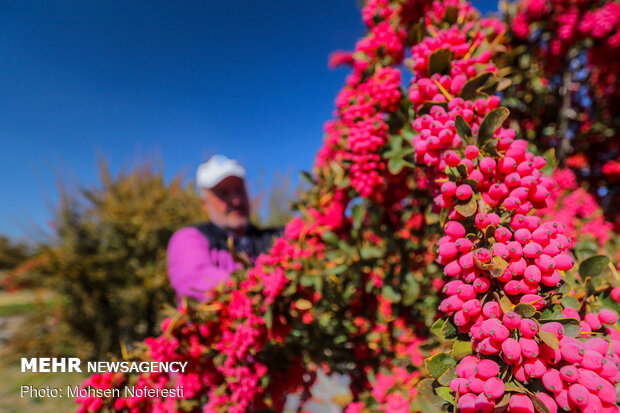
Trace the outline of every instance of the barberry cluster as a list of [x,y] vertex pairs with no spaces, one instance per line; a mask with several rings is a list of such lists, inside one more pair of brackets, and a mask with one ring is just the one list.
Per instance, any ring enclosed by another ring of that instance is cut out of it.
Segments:
[[[428,334],[438,306],[444,317],[438,321],[444,338],[458,338],[470,354],[454,358],[455,372],[444,385],[460,412],[490,412],[505,405],[512,413],[565,409],[588,412],[619,411],[609,389],[619,380],[620,340],[614,327],[618,316],[564,282],[564,273],[574,266],[571,250],[578,226],[564,225],[567,215],[581,219],[591,204],[565,212],[577,198],[559,195],[554,180],[543,173],[547,158],[535,156],[506,124],[507,112],[497,95],[502,79],[494,59],[502,50],[503,23],[493,19],[481,19],[467,1],[412,2],[408,0],[368,0],[361,13],[369,31],[352,53],[337,53],[331,63],[351,64],[353,71],[336,100],[336,119],[325,124],[326,137],[309,180],[314,184],[299,208],[300,216],[292,220],[267,254],[216,292],[208,304],[187,306],[163,324],[164,335],[146,341],[149,359],[189,361],[187,372],[178,375],[94,376],[84,385],[111,389],[131,382],[139,386],[166,387],[182,383],[188,389],[183,406],[174,399],[81,399],[82,412],[109,410],[136,412],[190,410],[209,412],[240,412],[268,409],[283,411],[286,395],[297,391],[306,400],[318,366],[351,374],[353,400],[346,412],[421,412],[428,388],[421,379],[436,372],[427,358],[428,372],[421,369],[425,357],[446,348]],[[402,88],[402,64],[413,71],[411,84]],[[543,2],[531,3],[530,13],[542,15],[548,9]],[[611,298],[620,300],[619,290],[610,290]],[[571,177],[556,175],[558,182]]]

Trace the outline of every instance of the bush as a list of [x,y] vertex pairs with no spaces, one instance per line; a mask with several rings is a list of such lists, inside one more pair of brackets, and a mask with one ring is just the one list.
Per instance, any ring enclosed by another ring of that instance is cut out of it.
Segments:
[[109,353],[120,354],[121,346],[157,333],[165,305],[175,306],[174,294],[169,284],[166,271],[166,247],[171,234],[180,227],[205,219],[199,199],[191,187],[184,187],[180,176],[166,184],[161,170],[147,163],[115,177],[111,175],[106,164],[101,162],[100,170],[101,187],[92,189],[82,188],[74,196],[63,189],[55,221],[55,238],[49,245],[41,245],[39,249],[40,266],[26,275],[27,286],[52,290],[54,294],[54,309],[45,307],[31,319],[31,328],[25,329],[15,341],[21,351],[28,353],[78,355],[85,358],[103,357]]

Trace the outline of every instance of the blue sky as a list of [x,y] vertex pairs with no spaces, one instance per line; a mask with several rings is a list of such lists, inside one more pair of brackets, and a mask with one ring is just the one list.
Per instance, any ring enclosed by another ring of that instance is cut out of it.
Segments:
[[[107,158],[114,172],[147,157],[161,158],[167,178],[182,173],[191,178],[198,163],[217,152],[239,159],[248,169],[250,188],[256,191],[261,170],[268,182],[276,171],[293,173],[309,169],[322,140],[322,124],[332,116],[334,99],[348,70],[329,71],[326,56],[335,49],[349,50],[364,32],[357,0],[292,1],[288,0],[188,1],[142,1],[26,0],[17,2],[0,1],[0,185],[5,201],[0,204],[0,233],[19,238],[37,237],[36,228],[46,229],[57,201],[57,180],[76,185],[97,185],[97,158]],[[494,1],[474,3],[486,11],[495,5]]]

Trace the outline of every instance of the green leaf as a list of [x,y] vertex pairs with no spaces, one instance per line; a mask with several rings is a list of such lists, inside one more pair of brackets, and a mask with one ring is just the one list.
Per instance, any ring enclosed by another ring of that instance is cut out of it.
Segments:
[[505,391],[508,392],[513,392],[522,393],[522,394],[526,393],[525,388],[517,382],[512,381],[510,382],[505,383]]
[[402,169],[406,166],[406,161],[401,157],[394,157],[389,159],[388,164],[388,168],[389,172],[393,175],[396,175],[400,173]]
[[360,251],[360,255],[362,259],[374,259],[382,257],[384,254],[384,249],[380,247],[376,246],[369,246],[367,247],[363,247]]
[[514,307],[513,311],[518,314],[522,317],[525,318],[529,318],[533,316],[536,312],[536,308],[533,305],[524,303],[519,303]]
[[457,22],[458,17],[458,13],[459,11],[457,7],[451,6],[447,6],[444,15],[444,20],[450,25],[452,25]]
[[439,413],[443,411],[444,400],[437,396],[433,387],[434,380],[430,379],[424,379],[417,385],[419,401],[423,411],[426,413]]
[[503,123],[510,113],[509,110],[503,107],[500,107],[493,110],[486,115],[481,124],[479,130],[477,142],[478,146],[483,146],[486,142],[492,138],[495,132]]
[[608,266],[610,262],[609,257],[602,255],[597,255],[589,258],[580,263],[579,268],[579,273],[584,279],[587,277],[594,277],[600,275]]
[[453,357],[447,354],[443,353],[439,353],[429,358],[425,359],[425,364],[427,369],[432,377],[438,378],[445,372],[449,369],[456,366],[456,362]]
[[458,340],[453,343],[451,354],[454,359],[458,361],[473,353],[472,346],[470,341],[462,341]]
[[512,311],[512,303],[509,298],[505,295],[504,295],[498,300],[503,313],[506,313]]
[[393,303],[398,303],[401,299],[401,295],[397,292],[391,287],[391,286],[387,285],[382,288],[381,294],[384,297],[388,300]]
[[550,411],[546,405],[542,402],[542,400],[535,395],[530,393],[528,395],[531,400],[533,404],[535,409],[540,413],[550,413]]
[[322,235],[322,239],[327,243],[335,246],[338,245],[339,240],[338,236],[334,233],[330,231],[325,231]]
[[456,168],[461,177],[462,178],[466,178],[468,175],[468,171],[466,165],[465,165],[462,163],[461,163],[457,165]]
[[470,143],[473,135],[470,125],[466,122],[462,116],[458,115],[457,114],[455,122],[456,131],[463,141]]
[[598,247],[595,242],[589,241],[585,241],[587,242],[580,242],[576,244],[575,248],[575,252],[580,256],[595,254],[597,253]]
[[311,174],[312,173],[310,173],[306,171],[302,171],[301,173],[301,177],[309,183],[313,185],[316,185],[316,182]]
[[553,333],[542,330],[538,332],[538,335],[542,341],[550,347],[554,349],[559,349],[559,341],[558,339]]
[[439,338],[444,339],[446,338],[442,332],[442,329],[445,323],[445,319],[442,319],[444,318],[436,320],[431,327],[431,330],[433,334]]
[[450,382],[454,379],[458,377],[455,367],[449,369],[440,376],[437,380],[440,385],[445,386],[449,386]]
[[455,400],[453,395],[451,394],[453,393],[450,387],[445,386],[441,386],[441,387],[436,388],[436,394],[443,399],[449,403],[453,405],[455,404]]
[[348,269],[349,267],[349,265],[345,264],[341,264],[331,268],[327,268],[326,271],[328,274],[332,274],[337,275],[342,273]]
[[264,313],[263,317],[265,324],[266,329],[271,329],[273,325],[273,315],[272,311],[271,306],[267,306],[267,308]]
[[595,295],[596,291],[595,286],[591,277],[586,277],[585,280],[585,291],[586,297],[590,297]]
[[405,277],[405,284],[404,289],[405,287],[404,296],[402,302],[403,305],[408,306],[413,304],[418,298],[420,294],[420,288],[419,284],[415,279],[412,273],[408,273]]
[[429,76],[435,73],[446,74],[450,68],[451,62],[453,58],[453,52],[447,49],[440,49],[433,52],[430,57],[428,67]]
[[298,299],[295,303],[295,307],[300,310],[307,310],[313,307],[312,303],[309,300],[301,298],[302,299]]
[[448,103],[446,102],[442,102],[426,101],[418,110],[418,114],[420,115],[429,114],[432,107],[435,106],[439,106],[443,107],[447,112],[448,108]]
[[461,90],[460,95],[463,99],[467,100],[471,100],[475,98],[478,93],[478,89],[482,88],[493,75],[493,73],[489,72],[485,72],[471,79],[464,84]]
[[498,256],[497,256],[493,258],[493,259],[490,271],[491,276],[494,277],[500,277],[504,272],[508,266],[508,262],[507,262],[502,258]]
[[561,303],[564,308],[572,308],[578,311],[580,309],[581,305],[580,303],[575,297],[571,296],[565,296],[561,299]]
[[463,204],[458,204],[454,207],[459,213],[465,217],[469,217],[474,215],[476,213],[478,206],[474,196],[472,196],[467,203]]
[[447,318],[442,326],[441,333],[445,338],[449,339],[454,338],[457,336],[458,332],[457,326],[453,323],[451,318]]
[[501,412],[505,412],[509,403],[510,397],[511,397],[510,393],[507,392],[506,391],[500,400],[496,402],[495,407],[496,411]]
[[359,204],[355,204],[352,208],[351,214],[354,227],[358,228],[361,226],[365,213],[365,208],[363,205]]

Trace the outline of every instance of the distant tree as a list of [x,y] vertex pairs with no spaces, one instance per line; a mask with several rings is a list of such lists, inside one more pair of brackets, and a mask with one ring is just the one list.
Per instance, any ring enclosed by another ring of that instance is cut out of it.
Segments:
[[[40,246],[41,265],[26,276],[29,285],[49,289],[58,296],[52,319],[36,315],[39,322],[36,328],[24,329],[24,335],[33,334],[39,335],[29,348],[24,336],[16,339],[30,351],[74,352],[84,357],[95,357],[110,353],[120,353],[122,343],[127,343],[155,334],[165,305],[174,305],[174,295],[168,281],[166,270],[166,249],[168,241],[174,231],[181,227],[205,219],[198,196],[190,187],[184,187],[180,176],[166,184],[161,170],[148,163],[138,166],[127,172],[112,176],[106,163],[100,163],[100,186],[96,188],[81,188],[76,196],[61,188],[61,201],[57,211],[55,240],[51,244]],[[75,339],[67,343],[67,334]]]
[[0,234],[0,270],[7,270],[13,268],[28,258],[32,252],[26,244],[19,242],[15,242],[8,237]]

